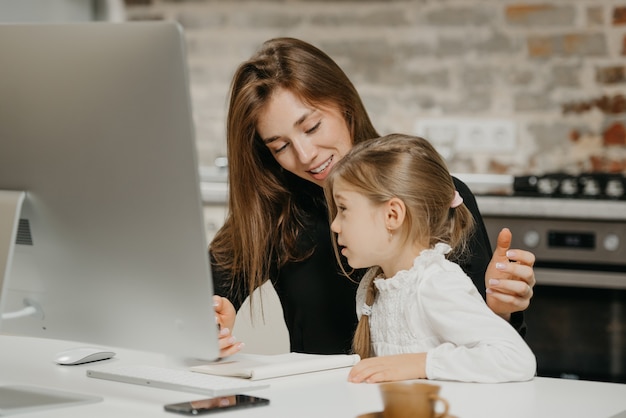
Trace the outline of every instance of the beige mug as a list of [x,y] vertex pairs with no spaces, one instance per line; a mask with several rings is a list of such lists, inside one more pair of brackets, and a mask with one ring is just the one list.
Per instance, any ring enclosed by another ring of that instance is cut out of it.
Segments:
[[[379,385],[384,405],[384,410],[381,415],[385,418],[443,418],[448,416],[449,405],[446,399],[439,396],[440,386],[424,383],[412,383],[392,382]],[[437,411],[437,405],[441,405],[442,411]]]

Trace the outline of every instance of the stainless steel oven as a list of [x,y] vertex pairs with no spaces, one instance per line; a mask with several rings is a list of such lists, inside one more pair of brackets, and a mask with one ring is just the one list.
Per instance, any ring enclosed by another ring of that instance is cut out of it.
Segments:
[[513,232],[513,247],[527,249],[536,255],[535,271],[537,282],[531,304],[525,315],[528,328],[526,339],[537,356],[539,376],[545,376],[626,383],[626,200],[615,197],[611,199],[587,198],[580,196],[477,196],[478,202],[493,246],[500,228],[507,227]]

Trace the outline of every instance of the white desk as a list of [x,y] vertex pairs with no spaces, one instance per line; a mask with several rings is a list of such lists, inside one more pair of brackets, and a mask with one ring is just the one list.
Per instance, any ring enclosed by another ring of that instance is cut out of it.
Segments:
[[[58,366],[52,360],[58,351],[82,345],[62,341],[0,335],[0,384],[25,384],[101,396],[105,400],[99,403],[55,409],[16,416],[73,418],[124,417],[142,418],[162,416],[172,418],[182,415],[163,412],[163,404],[200,399],[199,395],[89,378],[84,371],[96,365]],[[449,400],[451,413],[460,418],[517,418],[539,418],[576,417],[609,418],[626,411],[626,385],[543,378],[537,378],[530,382],[502,384],[468,384],[453,382],[429,382],[441,385],[441,395]],[[226,412],[218,415],[230,418],[247,417],[251,418],[312,417],[334,418],[339,417],[352,418],[364,413],[382,410],[382,402],[376,385],[352,384],[346,381],[348,369],[337,370],[269,380],[270,388],[248,392],[272,400],[269,406]],[[117,356],[112,361],[122,364],[150,364],[160,366],[176,366],[175,361],[155,354],[117,349]]]

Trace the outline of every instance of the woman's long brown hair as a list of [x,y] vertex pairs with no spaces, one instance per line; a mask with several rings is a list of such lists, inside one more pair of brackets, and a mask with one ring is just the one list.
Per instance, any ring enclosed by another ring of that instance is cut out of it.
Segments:
[[[342,111],[354,143],[378,136],[355,88],[346,75],[329,56],[311,44],[292,38],[277,38],[265,42],[257,53],[238,67],[231,83],[229,107],[227,119],[227,147],[229,182],[228,213],[224,224],[209,246],[214,267],[232,276],[231,291],[241,293],[240,279],[245,281],[248,294],[271,278],[270,271],[273,261],[278,269],[287,262],[300,260],[309,256],[314,248],[298,249],[296,243],[310,206],[325,205],[321,188],[282,169],[261,140],[256,129],[260,113],[278,88],[287,89],[312,106],[330,106]],[[242,300],[248,295],[235,293],[235,297]]]

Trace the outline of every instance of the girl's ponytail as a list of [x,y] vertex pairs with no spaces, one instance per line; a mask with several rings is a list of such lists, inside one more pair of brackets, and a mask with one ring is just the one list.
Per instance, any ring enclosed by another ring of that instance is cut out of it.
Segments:
[[378,267],[372,267],[365,275],[362,280],[371,280],[366,291],[366,295],[364,304],[361,308],[361,315],[355,333],[353,341],[353,353],[358,354],[362,359],[375,356],[372,346],[371,339],[369,319],[371,314],[371,308],[376,298],[377,290],[374,282],[375,278],[381,274],[381,269]]

